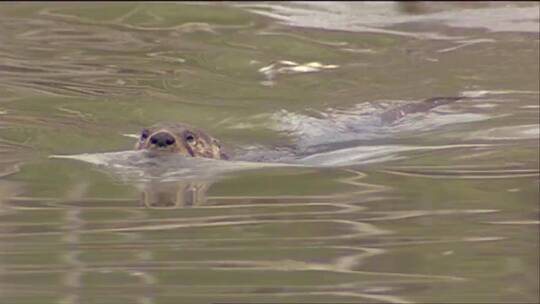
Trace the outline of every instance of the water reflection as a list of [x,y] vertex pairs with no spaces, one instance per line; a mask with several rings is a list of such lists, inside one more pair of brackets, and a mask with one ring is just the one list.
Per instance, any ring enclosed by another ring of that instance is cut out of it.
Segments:
[[211,182],[194,182],[187,181],[183,182],[152,182],[142,185],[141,205],[150,208],[176,208],[189,207],[203,205],[207,202],[207,190],[211,187]]
[[[238,301],[246,300],[255,295],[258,299],[277,295],[289,299],[306,299],[315,294],[328,300],[341,301],[375,300],[392,303],[411,302],[397,294],[436,284],[457,284],[471,281],[459,275],[446,275],[420,271],[374,270],[370,261],[380,259],[391,264],[384,257],[413,246],[441,246],[430,249],[426,257],[444,262],[471,244],[496,242],[505,239],[497,235],[477,237],[471,233],[448,235],[444,230],[427,236],[398,234],[392,229],[380,229],[379,224],[387,225],[405,220],[441,218],[454,222],[476,217],[481,219],[499,210],[477,209],[405,210],[401,208],[384,211],[374,205],[403,202],[381,194],[382,189],[371,189],[346,200],[336,197],[293,197],[289,198],[225,197],[207,196],[210,204],[187,209],[133,208],[134,201],[111,201],[77,202],[74,198],[65,202],[15,199],[6,202],[12,209],[38,215],[43,212],[60,213],[63,218],[61,228],[51,222],[39,223],[40,231],[33,229],[36,224],[33,218],[4,218],[12,227],[11,233],[1,233],[2,242],[16,242],[17,248],[35,248],[53,242],[62,246],[49,254],[60,259],[52,264],[28,261],[35,253],[10,250],[2,255],[4,260],[13,259],[2,276],[13,281],[27,273],[41,274],[53,282],[59,282],[70,291],[61,298],[78,301],[87,297],[82,288],[105,289],[107,285],[130,290],[129,297],[113,295],[114,299],[133,300],[160,299],[144,291],[149,289],[183,300],[207,298]],[[43,281],[33,283],[32,294],[41,295],[52,285]],[[357,174],[342,181],[361,188],[365,174]],[[167,193],[186,188],[179,184],[167,184],[168,188],[153,188]],[[434,250],[439,256],[428,256]],[[292,283],[300,279],[301,285]],[[9,283],[18,287],[22,283]],[[254,279],[245,279],[246,274]],[[231,289],[239,292],[230,294]]]

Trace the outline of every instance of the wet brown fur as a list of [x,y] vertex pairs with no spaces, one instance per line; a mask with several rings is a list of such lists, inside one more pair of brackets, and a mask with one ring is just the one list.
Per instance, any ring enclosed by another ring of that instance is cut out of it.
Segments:
[[[218,140],[212,137],[202,130],[183,123],[167,122],[169,123],[158,123],[144,130],[148,133],[148,137],[139,139],[135,146],[137,150],[143,149],[160,153],[177,153],[187,156],[229,160],[230,156],[226,153]],[[380,114],[381,120],[385,123],[390,124],[411,113],[426,112],[433,108],[455,102],[469,97],[459,96],[461,97],[434,97],[420,102],[412,103],[388,110]],[[165,132],[172,136],[175,140],[175,144],[164,147],[161,147],[151,144],[150,140],[152,136],[161,132]],[[193,136],[193,140],[187,141],[188,134]]]
[[[148,136],[145,138],[140,137],[138,142],[135,145],[135,149],[139,150],[144,149],[151,151],[169,153],[176,153],[187,156],[208,158],[217,159],[229,159],[228,155],[223,150],[219,141],[212,137],[202,130],[183,123],[170,123],[159,123],[143,130],[143,132],[147,132]],[[158,147],[149,142],[153,135],[163,132],[165,132],[175,138],[175,144],[165,147]],[[194,140],[188,140],[188,136],[192,136]]]

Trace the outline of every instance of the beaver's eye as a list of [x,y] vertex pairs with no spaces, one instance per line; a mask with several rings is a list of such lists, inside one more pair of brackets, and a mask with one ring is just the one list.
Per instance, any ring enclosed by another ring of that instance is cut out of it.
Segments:
[[191,134],[186,134],[185,137],[185,141],[188,143],[193,143],[195,140],[194,136]]
[[148,138],[149,134],[149,131],[145,129],[145,130],[142,131],[141,134],[140,138],[142,142],[143,141],[147,139],[145,138]]

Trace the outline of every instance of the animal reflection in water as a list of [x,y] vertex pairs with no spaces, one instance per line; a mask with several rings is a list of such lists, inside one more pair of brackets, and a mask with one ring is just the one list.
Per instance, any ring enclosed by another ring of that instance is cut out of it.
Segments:
[[150,182],[143,185],[140,202],[142,207],[155,208],[173,208],[188,207],[207,204],[207,191],[210,187],[212,183],[202,181],[198,182],[182,181],[176,182]]

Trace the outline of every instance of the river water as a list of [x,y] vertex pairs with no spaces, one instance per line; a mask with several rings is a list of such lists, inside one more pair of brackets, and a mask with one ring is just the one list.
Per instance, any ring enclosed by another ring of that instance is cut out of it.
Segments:
[[[72,3],[35,3],[1,3],[0,8],[0,293],[1,303],[362,303],[539,302],[539,7],[537,3],[492,3],[401,5],[389,2],[345,3]],[[158,121],[179,121],[201,127],[236,151],[238,161],[227,162],[184,159],[145,158],[131,150],[139,130]],[[469,96],[463,100],[381,124],[377,119],[383,111],[437,96]]]

